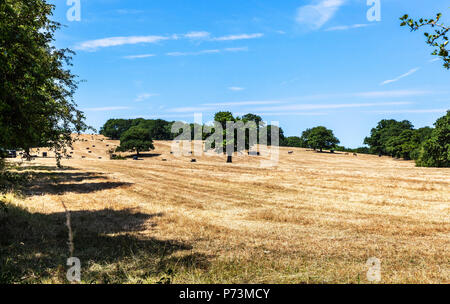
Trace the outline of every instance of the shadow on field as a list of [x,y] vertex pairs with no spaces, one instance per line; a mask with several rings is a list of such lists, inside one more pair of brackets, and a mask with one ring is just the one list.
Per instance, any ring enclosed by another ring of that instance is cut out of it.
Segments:
[[76,169],[72,167],[68,167],[58,168],[55,166],[42,166],[32,165],[30,166],[22,166],[13,168],[15,169],[15,170],[20,172],[27,171],[59,171],[76,170]]
[[[140,153],[138,157],[141,158],[149,158],[158,157],[162,155],[162,154],[146,153]],[[127,158],[132,158],[138,155],[134,154],[132,155],[127,156]]]
[[[25,196],[49,194],[78,193],[88,193],[132,185],[129,183],[109,182],[107,176],[94,172],[72,172],[73,168],[64,170],[48,167],[24,167],[5,172],[1,181],[8,181],[7,187],[0,188],[0,283],[66,283],[67,261],[69,257],[68,232],[65,212],[48,214],[31,213],[25,209],[3,202],[2,192],[12,189]],[[200,254],[193,254],[191,245],[172,240],[159,240],[150,236],[158,218],[164,217],[164,214],[143,214],[131,209],[118,211],[106,209],[93,211],[86,210],[71,212],[71,225],[73,232],[74,256],[80,259],[82,266],[82,280],[86,283],[140,283],[147,282],[154,283],[160,280],[164,283],[171,282],[167,275],[172,275],[183,269],[199,268],[203,269],[209,266],[207,257]],[[173,253],[188,251],[176,258]]]
[[[192,246],[172,240],[159,240],[147,235],[156,225],[154,221],[165,214],[150,214],[136,213],[132,210],[107,210],[71,212],[71,225],[74,237],[74,256],[80,259],[82,267],[82,281],[86,283],[124,283],[132,281],[136,283],[147,282],[157,282],[168,273],[176,273],[182,269],[194,267],[203,269],[209,267],[208,258],[200,254],[191,254]],[[66,225],[66,213],[45,214],[31,213],[15,206],[0,203],[0,265],[0,283],[67,283],[66,274],[68,268],[66,261],[69,256],[68,241],[68,229]],[[172,253],[186,251],[186,256],[179,258],[172,257]],[[138,233],[146,230],[146,235]]]
[[18,167],[8,173],[12,180],[20,181],[18,188],[23,195],[43,195],[47,194],[60,195],[68,192],[86,194],[104,190],[108,190],[126,186],[131,186],[131,183],[119,182],[109,182],[107,176],[100,173],[94,172],[74,172],[76,169],[69,167],[62,168],[42,166],[26,166],[24,167]]
[[[104,190],[108,190],[126,186],[131,186],[131,183],[117,182],[91,182],[93,183],[69,184],[61,184],[57,183],[53,184],[33,185],[24,193],[32,195],[43,195],[47,194],[60,195],[68,192],[73,193],[86,194]],[[83,181],[84,181],[84,178],[79,178]]]

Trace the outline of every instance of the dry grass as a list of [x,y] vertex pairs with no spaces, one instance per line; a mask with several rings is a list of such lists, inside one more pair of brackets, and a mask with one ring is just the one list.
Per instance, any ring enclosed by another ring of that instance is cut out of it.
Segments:
[[[50,245],[35,243],[33,238],[23,244],[35,248],[21,253],[19,261],[27,265],[20,275],[15,281],[46,282],[63,282],[61,266],[67,257],[67,231],[62,201],[72,213],[72,223],[75,234],[75,254],[84,262],[83,282],[155,283],[170,269],[173,283],[366,283],[366,260],[373,256],[382,261],[382,283],[450,283],[450,169],[417,168],[410,162],[365,155],[321,154],[301,149],[281,149],[279,167],[260,169],[258,157],[236,156],[234,164],[226,164],[224,157],[197,157],[197,163],[190,163],[192,156],[178,158],[170,154],[170,142],[156,142],[156,150],[142,161],[110,161],[106,155],[107,145],[113,146],[119,143],[85,135],[82,142],[76,142],[73,159],[62,161],[68,169],[59,172],[49,168],[55,164],[53,159],[38,159],[25,166],[42,166],[29,169],[37,176],[32,185],[25,190],[23,197],[9,197],[9,206],[15,206],[17,213],[27,217],[39,217],[33,223],[45,231],[34,237],[56,239]],[[37,271],[34,265],[42,260],[42,256],[47,257],[44,267]]]

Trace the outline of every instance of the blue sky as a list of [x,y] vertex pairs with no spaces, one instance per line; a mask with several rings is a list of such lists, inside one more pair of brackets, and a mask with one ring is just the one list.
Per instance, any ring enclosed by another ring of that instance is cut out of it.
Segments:
[[432,49],[425,44],[423,33],[413,33],[399,26],[399,17],[406,13],[416,17],[431,17],[441,11],[444,15],[443,21],[450,23],[450,3],[446,0],[421,1],[417,0],[381,0],[381,21],[369,21],[366,13],[373,5],[367,5],[367,0],[285,0],[281,1],[251,0],[190,0],[81,0],[81,21],[68,21],[66,14],[70,7],[65,0],[52,0],[56,6],[55,19],[66,26],[57,33],[57,47],[70,47],[76,51],[73,72],[83,80],[75,97],[80,108],[85,111],[88,123],[98,129],[108,118],[160,118],[171,120],[193,121],[193,113],[202,113],[204,122],[212,120],[214,112],[227,109],[238,115],[249,113],[260,114],[266,122],[278,121],[288,136],[299,136],[306,128],[323,125],[334,130],[341,143],[350,147],[360,146],[372,127],[382,118],[408,119],[417,127],[431,125],[450,108],[450,73],[431,55]]

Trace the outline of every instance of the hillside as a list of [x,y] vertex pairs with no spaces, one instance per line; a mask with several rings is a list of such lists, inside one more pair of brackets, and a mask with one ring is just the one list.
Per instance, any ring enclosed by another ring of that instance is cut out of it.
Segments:
[[[416,168],[412,162],[368,155],[317,153],[303,149],[281,148],[279,166],[271,168],[260,168],[260,157],[236,156],[233,164],[227,164],[223,156],[192,156],[176,157],[170,153],[171,142],[155,142],[155,149],[139,161],[128,160],[108,160],[107,149],[119,144],[99,136],[83,135],[74,146],[73,159],[63,159],[64,170],[56,170],[54,159],[37,158],[30,163],[24,163],[20,172],[32,172],[37,178],[22,197],[10,196],[11,203],[38,217],[44,236],[36,236],[36,244],[47,238],[58,238],[59,243],[41,251],[51,257],[56,254],[67,255],[67,238],[63,202],[72,213],[72,227],[75,232],[75,254],[85,263],[84,278],[97,282],[156,282],[172,270],[172,281],[180,283],[331,283],[366,282],[367,260],[374,256],[382,261],[382,283],[450,283],[450,218],[450,169]],[[59,281],[56,262],[49,259],[48,273],[38,280]],[[18,246],[14,254],[33,254]],[[123,249],[130,254],[118,254]],[[53,230],[61,232],[54,237]]]

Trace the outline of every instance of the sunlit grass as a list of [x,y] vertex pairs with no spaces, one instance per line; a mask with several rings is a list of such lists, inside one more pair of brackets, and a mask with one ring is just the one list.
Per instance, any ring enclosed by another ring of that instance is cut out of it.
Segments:
[[[7,220],[10,238],[5,236],[2,255],[7,271],[2,281],[65,283],[65,261],[68,257],[67,230],[62,202],[71,210],[76,256],[82,260],[82,283],[366,283],[366,259],[377,256],[382,262],[382,283],[450,283],[450,169],[415,168],[414,163],[368,155],[322,154],[300,149],[281,149],[279,166],[272,168],[260,168],[260,157],[236,156],[233,164],[226,164],[223,156],[189,156],[177,158],[170,153],[170,142],[156,142],[156,150],[142,161],[109,161],[106,150],[119,143],[112,141],[99,141],[99,137],[83,136],[84,141],[76,143],[72,159],[63,161],[66,170],[56,170],[53,159],[37,159],[16,172],[33,176],[32,182],[22,190],[22,196],[9,194],[6,204],[10,212],[2,215],[3,224]],[[190,163],[191,158],[196,158],[198,163]],[[87,153],[86,147],[90,147],[92,153]]]

